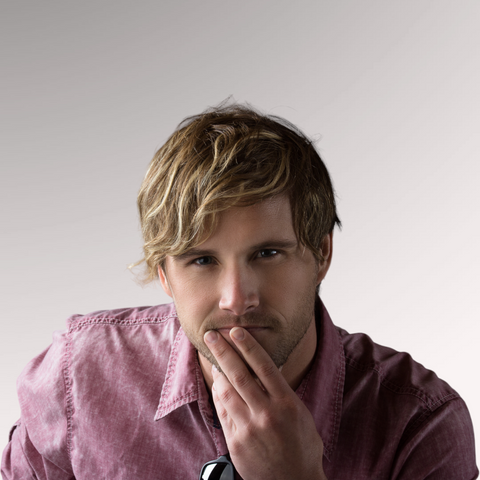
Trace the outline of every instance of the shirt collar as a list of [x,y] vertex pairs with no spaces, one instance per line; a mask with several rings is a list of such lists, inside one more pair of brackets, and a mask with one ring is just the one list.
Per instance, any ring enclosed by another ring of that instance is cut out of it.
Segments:
[[196,401],[201,397],[207,395],[202,371],[197,358],[196,350],[186,336],[182,328],[180,328],[177,333],[172,347],[169,359],[164,383],[162,389],[158,408],[155,417],[155,421],[164,417],[174,410],[190,402]]

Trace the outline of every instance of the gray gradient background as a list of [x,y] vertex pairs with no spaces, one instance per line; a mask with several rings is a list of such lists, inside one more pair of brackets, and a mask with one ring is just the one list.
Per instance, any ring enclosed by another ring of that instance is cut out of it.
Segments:
[[119,307],[161,303],[169,300],[158,285],[141,289],[126,266],[141,257],[141,242],[135,204],[136,193],[151,157],[181,119],[232,96],[289,119],[313,136],[333,177],[344,228],[335,234],[334,262],[321,293],[335,323],[350,331],[367,331],[377,342],[407,351],[457,389],[468,403],[478,434],[480,417],[478,375],[479,259],[478,251],[480,195],[478,190],[480,142],[480,1],[368,1],[192,1],[134,2],[110,1],[4,1],[0,3],[1,93],[1,215],[0,448],[6,443],[8,430],[19,414],[14,382],[26,363],[50,344],[53,330],[62,329],[69,314]]

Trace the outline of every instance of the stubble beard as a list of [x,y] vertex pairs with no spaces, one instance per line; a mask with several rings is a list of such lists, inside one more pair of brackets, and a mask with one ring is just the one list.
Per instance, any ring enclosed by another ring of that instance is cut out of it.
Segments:
[[313,295],[305,294],[295,316],[285,324],[280,321],[275,315],[258,312],[248,313],[239,317],[226,315],[221,317],[208,319],[204,322],[202,330],[199,334],[192,331],[184,325],[181,319],[179,319],[187,337],[200,354],[204,357],[220,371],[222,371],[220,366],[215,358],[203,341],[203,335],[210,330],[217,330],[222,328],[226,325],[243,326],[252,326],[263,327],[271,330],[267,333],[276,338],[275,344],[268,346],[263,346],[272,359],[277,368],[282,367],[287,361],[291,354],[304,337],[314,319],[314,309],[316,293],[314,290]]

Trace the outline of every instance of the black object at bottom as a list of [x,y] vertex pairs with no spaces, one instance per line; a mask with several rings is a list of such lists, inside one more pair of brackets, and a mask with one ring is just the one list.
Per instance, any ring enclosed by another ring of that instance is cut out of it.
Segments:
[[228,454],[227,455],[221,456],[216,460],[211,461],[204,464],[200,473],[199,480],[234,480],[235,476],[235,470],[233,465]]

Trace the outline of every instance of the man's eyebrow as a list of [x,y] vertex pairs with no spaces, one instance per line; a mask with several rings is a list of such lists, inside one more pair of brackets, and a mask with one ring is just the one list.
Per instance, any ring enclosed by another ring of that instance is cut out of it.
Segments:
[[294,248],[298,246],[298,240],[289,240],[271,239],[252,246],[250,250],[256,250],[280,248],[280,249],[284,248],[285,249]]
[[193,248],[181,254],[173,256],[174,261],[175,260],[182,260],[194,257],[198,257],[213,256],[215,251],[211,250],[204,249],[198,248]]

